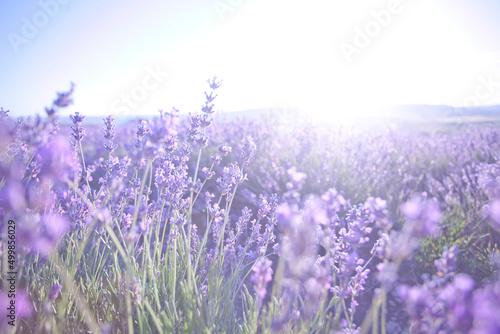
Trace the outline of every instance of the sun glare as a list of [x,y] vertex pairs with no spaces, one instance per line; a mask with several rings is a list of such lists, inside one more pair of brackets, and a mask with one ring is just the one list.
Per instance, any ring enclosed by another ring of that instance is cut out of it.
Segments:
[[[469,88],[464,84],[464,77],[470,78],[478,75],[483,65],[478,59],[478,55],[465,45],[459,34],[460,29],[455,22],[446,19],[438,6],[427,1],[417,4],[405,2],[401,12],[392,18],[391,23],[349,64],[340,50],[339,43],[354,36],[356,27],[362,27],[374,18],[353,15],[360,12],[359,7],[355,12],[346,5],[319,2],[317,8],[294,2],[287,4],[287,15],[282,15],[284,4],[273,4],[258,1],[246,5],[238,13],[167,55],[178,87],[168,95],[182,97],[185,101],[194,99],[187,91],[193,82],[200,82],[210,73],[209,68],[226,82],[218,107],[224,110],[240,110],[270,107],[295,106],[315,118],[330,122],[350,122],[354,119],[378,116],[380,106],[399,104],[453,104],[461,93]],[[339,12],[352,13],[351,17],[342,17],[342,22],[351,20],[348,28],[338,29],[339,22],[327,19],[327,13]],[[366,12],[384,9],[365,2],[364,7]],[[203,51],[203,57],[196,56]],[[188,107],[189,101],[182,104]]]

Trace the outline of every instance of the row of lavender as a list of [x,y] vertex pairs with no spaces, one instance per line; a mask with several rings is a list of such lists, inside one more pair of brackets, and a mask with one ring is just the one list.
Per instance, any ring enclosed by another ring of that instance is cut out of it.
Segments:
[[[16,326],[11,326],[4,315],[0,320],[4,331],[53,332],[181,332],[394,332],[410,325],[413,332],[453,332],[494,333],[500,332],[500,287],[496,271],[500,225],[500,130],[470,127],[461,132],[411,135],[396,131],[364,133],[324,127],[304,119],[291,123],[275,117],[247,121],[229,122],[214,117],[214,102],[220,82],[213,78],[200,113],[181,120],[175,111],[116,129],[112,115],[104,119],[104,128],[85,127],[85,115],[71,114],[72,128],[58,127],[58,111],[72,103],[72,90],[59,94],[44,118],[12,120],[2,108],[0,132],[0,195],[2,286],[0,305],[4,311],[10,303],[6,281],[9,264],[17,267]],[[7,221],[17,222],[15,262],[8,261]],[[390,307],[392,301],[406,305],[406,312]]]

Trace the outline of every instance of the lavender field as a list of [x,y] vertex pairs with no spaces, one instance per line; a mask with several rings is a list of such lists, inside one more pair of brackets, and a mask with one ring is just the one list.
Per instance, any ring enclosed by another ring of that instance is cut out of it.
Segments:
[[0,327],[4,333],[500,333],[500,256],[500,128],[491,126],[462,124],[459,128],[443,125],[440,131],[425,132],[383,127],[368,131],[322,124],[305,118],[292,120],[284,115],[271,115],[245,120],[226,120],[215,113],[217,90],[222,83],[215,78],[208,81],[205,103],[198,112],[181,118],[175,109],[151,119],[135,121],[115,127],[113,115],[104,118],[101,126],[86,125],[84,111],[70,115],[71,127],[59,125],[60,114],[72,101],[73,89],[59,95],[40,117],[12,119],[7,111],[1,110],[0,133],[1,310]]

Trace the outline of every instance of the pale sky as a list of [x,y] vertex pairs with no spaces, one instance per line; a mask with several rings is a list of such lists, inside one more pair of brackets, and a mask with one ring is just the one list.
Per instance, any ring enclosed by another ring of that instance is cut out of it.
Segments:
[[0,5],[0,105],[16,116],[43,113],[44,107],[49,106],[57,93],[67,90],[72,82],[76,83],[75,104],[66,110],[63,116],[76,111],[93,116],[147,114],[157,114],[158,109],[170,110],[174,106],[184,112],[198,111],[203,100],[207,77],[215,75],[223,80],[215,109],[227,111],[272,107],[299,107],[319,116],[340,117],[345,114],[372,115],[382,105],[405,104],[490,105],[500,104],[500,4],[497,0],[355,0],[258,0],[110,1],[52,0],[30,1],[3,0]]

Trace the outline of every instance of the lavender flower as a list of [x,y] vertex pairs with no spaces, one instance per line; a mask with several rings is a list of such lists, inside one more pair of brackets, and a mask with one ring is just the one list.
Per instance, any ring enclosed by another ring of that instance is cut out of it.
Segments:
[[336,189],[331,188],[321,196],[322,199],[325,203],[327,211],[328,216],[332,217],[339,212],[345,207],[347,203],[343,195],[339,193]]
[[369,197],[366,201],[364,207],[370,212],[370,216],[372,220],[376,222],[377,226],[382,229],[388,231],[392,226],[392,224],[388,218],[387,201],[380,199],[382,198],[377,198]]
[[473,314],[473,327],[470,333],[473,334],[489,334],[500,333],[500,284],[490,285],[485,288],[475,292],[473,298],[473,306],[472,310]]
[[494,199],[487,207],[486,205],[485,211],[486,215],[489,219],[493,228],[500,232],[500,199]]
[[[213,100],[217,97],[217,93],[214,97],[213,92],[214,91],[212,91],[209,96],[205,91],[206,100],[209,102],[213,102]],[[215,89],[219,87],[217,86],[218,87],[213,86],[216,88],[210,87],[213,89]]]
[[200,124],[201,127],[205,128],[211,125],[213,121],[213,118],[207,114],[203,114],[201,117]]
[[231,146],[225,145],[227,144],[221,144],[223,145],[219,146],[218,150],[222,155],[223,156],[227,156],[229,152],[230,153],[232,149]]
[[76,166],[73,154],[70,146],[66,140],[60,136],[50,138],[52,139],[44,145],[39,147],[36,155],[37,159],[36,160],[41,167],[40,172],[40,177],[49,179],[53,181],[63,181],[70,177],[72,172],[75,170]]
[[196,145],[197,144],[203,148],[207,146],[208,144],[208,137],[204,135],[200,134],[195,138]]
[[248,207],[244,207],[242,210],[241,215],[238,220],[236,224],[237,233],[238,235],[244,232],[246,229],[250,220],[252,215],[252,212]]
[[293,185],[302,185],[307,178],[307,174],[301,172],[297,172],[297,171],[296,167],[292,167],[287,170],[287,174],[288,174]]
[[453,275],[457,269],[457,259],[458,253],[457,249],[458,247],[455,243],[451,248],[445,247],[441,258],[434,261],[434,265],[435,265],[438,271],[438,276],[442,277],[446,279]]
[[113,140],[116,134],[115,127],[116,127],[113,123],[114,119],[113,115],[109,115],[107,118],[103,119],[104,121],[105,126],[104,129],[104,138],[111,141]]
[[[12,320],[14,324],[18,324],[19,318],[27,318],[31,316],[35,311],[33,304],[30,300],[25,290],[17,289],[14,299],[8,295],[7,291],[0,291],[0,329],[5,330],[12,328],[12,327],[8,322]],[[11,300],[13,300],[15,304],[15,314],[12,318],[8,308],[11,306]]]
[[464,274],[457,274],[453,271],[456,267],[456,247],[454,246],[444,251],[441,258],[435,262],[438,269],[438,274],[434,276],[431,280],[425,277],[424,285],[420,286],[409,287],[405,285],[399,287],[400,296],[404,300],[411,319],[411,328],[412,332],[417,332],[436,333],[441,332],[468,333],[473,324],[472,297],[475,283],[470,277]]
[[383,260],[387,259],[388,253],[387,255],[387,250],[389,239],[389,235],[385,233],[382,233],[380,237],[376,242],[373,247],[371,251],[371,254],[378,257]]
[[240,159],[243,163],[245,165],[249,165],[253,159],[256,151],[256,146],[251,136],[248,136],[242,141],[242,145]]
[[441,214],[438,203],[434,200],[426,200],[419,198],[415,198],[412,200],[405,203],[400,207],[406,217],[414,226],[414,233],[418,236],[435,236],[439,233],[440,229],[438,224],[441,218]]
[[149,134],[150,133],[150,129],[148,128],[148,124],[145,120],[141,121],[137,128],[135,143],[135,147],[138,148],[142,146],[140,145],[143,145],[145,140],[145,136]]
[[[65,218],[58,215],[49,215],[51,216],[41,218],[40,223],[45,225],[43,229],[41,226],[34,226],[31,224],[26,227],[25,232],[29,239],[28,245],[31,245],[33,250],[39,252],[46,257],[55,249],[58,242],[63,236],[69,228],[69,224]],[[36,219],[37,222],[39,218],[33,217],[30,219]]]
[[222,231],[222,224],[224,220],[225,214],[225,209],[221,209],[217,203],[216,203],[212,205],[208,204],[207,208],[210,214],[210,215],[213,219],[213,223],[212,228],[213,238],[214,242],[217,242],[219,238]]
[[110,154],[116,149],[118,145],[112,142],[115,137],[116,133],[115,129],[115,125],[111,123],[114,121],[114,117],[110,114],[107,118],[103,119],[105,124],[104,131],[104,138],[108,140],[108,142],[104,144],[106,151]]
[[214,171],[210,171],[207,167],[203,167],[202,170],[203,174],[204,173],[207,180],[212,178],[215,174],[215,172]]
[[138,305],[141,305],[142,297],[142,291],[141,284],[138,278],[134,278],[130,283],[130,291],[132,296],[132,300]]
[[202,107],[202,112],[204,112],[206,114],[211,114],[215,112],[213,109],[214,105],[213,104],[209,104],[207,103],[203,106]]
[[176,136],[171,134],[172,135],[168,135],[164,141],[164,147],[167,153],[173,153],[177,145],[177,138]]
[[52,103],[56,106],[60,108],[64,108],[68,106],[73,103],[72,96],[74,89],[75,85],[72,81],[71,83],[71,87],[69,91],[67,92],[61,93],[57,93],[58,96],[57,99]]
[[[360,266],[357,266],[355,270],[356,270],[356,274],[351,280],[347,289],[347,294],[353,297],[359,296],[360,292],[364,290],[364,286],[368,278],[370,271],[369,269],[364,269]],[[358,305],[356,301],[352,301],[349,312],[354,315],[356,308]]]
[[55,300],[58,298],[59,294],[62,289],[62,285],[57,284],[53,284],[49,293],[49,299],[51,300]]
[[73,130],[72,137],[76,140],[74,141],[80,142],[86,134],[86,133],[85,129],[81,126],[82,122],[85,120],[86,116],[80,115],[79,112],[75,112],[75,115],[70,115],[70,118],[74,125],[70,128]]
[[221,86],[222,81],[217,81],[217,77],[215,75],[212,79],[208,79],[207,81],[209,84],[211,89],[214,90],[215,90]]
[[222,173],[222,177],[219,177],[216,181],[218,186],[217,187],[219,191],[222,195],[229,195],[237,185],[241,183],[247,179],[245,174],[243,174],[237,164],[231,164],[227,167],[224,167]]
[[254,289],[257,294],[258,304],[261,305],[265,297],[267,284],[272,280],[273,271],[271,267],[272,262],[266,258],[259,258],[252,268],[253,273],[250,280],[254,283]]
[[264,219],[271,211],[271,207],[269,203],[266,198],[262,195],[259,195],[259,208],[257,216],[259,220]]
[[216,154],[211,157],[211,161],[216,165],[220,165],[220,164],[222,160],[223,159],[219,156],[221,155]]
[[8,113],[11,111],[8,110],[4,111],[3,107],[1,107],[0,110],[0,121],[3,121],[3,119],[8,117]]

